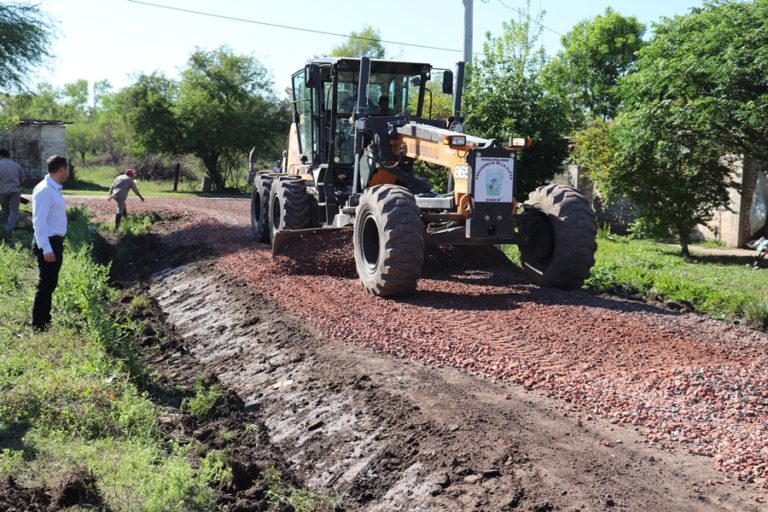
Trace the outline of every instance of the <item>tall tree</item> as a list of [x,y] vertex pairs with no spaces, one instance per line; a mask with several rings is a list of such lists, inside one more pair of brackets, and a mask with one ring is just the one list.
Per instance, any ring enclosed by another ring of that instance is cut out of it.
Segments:
[[622,92],[630,110],[650,103],[654,104],[660,116],[680,110],[689,110],[692,114],[684,128],[693,131],[702,143],[711,144],[713,140],[727,142],[731,149],[745,151],[768,162],[768,57],[768,31],[765,24],[768,19],[768,0],[756,0],[752,2],[724,1],[710,2],[686,15],[663,20],[655,29],[655,36],[649,45],[640,51],[637,63],[638,71],[627,77],[622,86]]
[[286,103],[277,100],[272,91],[272,83],[266,70],[254,57],[235,55],[226,47],[211,51],[198,50],[191,56],[187,67],[182,73],[176,110],[182,132],[183,150],[194,154],[201,159],[216,190],[223,190],[233,168],[238,166],[250,148],[255,145],[264,156],[272,158],[282,150],[287,134],[290,117]]
[[44,58],[48,56],[48,50],[52,32],[50,27],[52,23],[37,5],[18,2],[0,3],[0,90],[8,91],[17,88],[23,88],[28,75],[33,67],[43,62]]
[[615,88],[619,79],[631,70],[637,53],[643,44],[642,37],[645,31],[645,26],[632,16],[626,18],[608,7],[603,15],[599,15],[590,20],[584,20],[575,25],[573,29],[561,38],[563,49],[546,67],[544,75],[548,87],[565,97],[570,97],[573,119],[576,124],[581,125],[585,116],[594,116],[608,119],[616,116],[620,99]]
[[522,152],[518,164],[517,196],[524,195],[553,177],[559,169],[567,153],[567,146],[562,135],[569,129],[565,104],[555,95],[551,94],[542,86],[539,74],[544,61],[544,54],[539,42],[541,34],[541,13],[536,17],[530,15],[530,9],[518,19],[504,23],[504,33],[499,37],[492,37],[490,33],[486,34],[483,57],[478,60],[469,68],[464,105],[464,111],[468,133],[506,142],[510,136],[530,136],[534,142],[533,147]]
[[768,156],[768,94],[768,34],[764,27],[768,15],[768,0],[744,3],[732,1],[708,3],[686,15],[664,20],[657,26],[653,40],[638,53],[637,71],[622,79],[619,86],[623,101],[622,110],[611,133],[615,155],[604,177],[602,186],[630,197],[648,225],[676,231],[683,253],[687,255],[690,232],[697,224],[707,221],[715,209],[727,205],[731,171],[724,157],[730,154],[749,153],[765,161]]
[[125,120],[133,131],[131,153],[138,155],[143,155],[149,153],[173,153],[178,152],[181,141],[178,120],[174,111],[174,106],[178,87],[176,83],[160,74],[154,73],[150,75],[141,75],[135,83],[122,90],[116,98],[122,107]]
[[347,41],[333,48],[330,56],[343,57],[351,57],[358,58],[362,56],[367,56],[371,58],[380,59],[385,58],[386,52],[384,47],[381,42],[381,38],[378,30],[367,25],[359,32],[351,31]]

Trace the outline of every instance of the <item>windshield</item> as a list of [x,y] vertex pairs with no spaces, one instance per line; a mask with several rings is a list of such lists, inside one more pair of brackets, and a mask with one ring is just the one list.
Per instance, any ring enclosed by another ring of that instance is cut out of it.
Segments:
[[[371,73],[368,89],[369,106],[372,110],[372,115],[392,115],[407,111],[411,105],[415,106],[418,102],[419,86],[414,84],[420,77],[416,75],[383,74]],[[339,73],[338,88],[337,113],[351,113],[357,100],[358,82],[358,72],[343,71]],[[326,101],[330,106],[330,83],[326,83]]]
[[[416,75],[405,75],[386,73],[371,73],[368,89],[369,107],[373,116],[382,115],[395,115],[401,112],[415,111],[418,102],[419,88],[418,84],[420,77]],[[338,82],[337,111],[337,123],[335,137],[335,147],[333,161],[337,163],[352,163],[354,159],[354,133],[350,121],[351,114],[357,101],[359,73],[350,71],[340,71]],[[326,104],[329,108],[331,104],[332,87],[330,82],[325,82],[325,96]]]

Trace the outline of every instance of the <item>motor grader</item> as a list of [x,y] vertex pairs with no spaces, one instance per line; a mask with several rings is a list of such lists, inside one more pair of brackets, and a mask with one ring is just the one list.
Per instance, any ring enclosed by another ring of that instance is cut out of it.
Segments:
[[[292,76],[293,120],[280,171],[254,171],[255,148],[251,153],[249,179],[252,184],[251,205],[252,230],[259,241],[272,244],[275,253],[294,239],[352,226],[355,264],[363,288],[376,296],[394,296],[414,292],[421,273],[426,244],[485,246],[503,244],[518,244],[523,268],[534,283],[567,289],[580,287],[594,264],[596,225],[593,211],[585,197],[573,188],[556,185],[541,186],[520,206],[514,198],[518,154],[530,142],[523,138],[511,139],[509,146],[463,133],[461,110],[464,63],[457,64],[455,87],[453,70],[443,70],[442,93],[453,95],[452,115],[443,120],[430,119],[433,90],[426,86],[436,71],[429,64],[358,58],[323,58],[312,61]],[[447,193],[438,193],[413,168],[417,160],[446,169]]]

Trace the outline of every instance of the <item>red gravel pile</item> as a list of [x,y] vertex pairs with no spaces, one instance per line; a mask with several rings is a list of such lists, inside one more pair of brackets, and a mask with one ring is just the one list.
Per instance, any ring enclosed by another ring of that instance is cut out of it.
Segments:
[[[563,400],[564,414],[600,415],[618,424],[634,426],[659,446],[712,457],[714,465],[725,472],[724,478],[756,483],[768,489],[768,335],[691,314],[681,314],[641,304],[582,293],[540,289],[524,281],[518,268],[497,259],[498,253],[479,248],[480,258],[467,257],[467,249],[430,253],[417,293],[402,299],[381,299],[365,293],[351,270],[353,262],[350,245],[343,246],[339,241],[306,239],[291,257],[298,263],[272,262],[268,246],[256,244],[248,232],[248,202],[233,202],[214,209],[207,203],[196,216],[219,220],[183,226],[188,236],[213,243],[222,254],[215,267],[240,279],[320,329],[330,340],[371,346],[379,350],[431,364],[452,366],[531,389],[538,389]],[[183,209],[192,216],[195,203],[189,202]]]
[[288,274],[321,275],[356,278],[356,274],[352,243],[352,231],[345,229],[311,236],[298,240],[285,247],[281,254],[274,256],[273,261],[276,272],[282,272]]

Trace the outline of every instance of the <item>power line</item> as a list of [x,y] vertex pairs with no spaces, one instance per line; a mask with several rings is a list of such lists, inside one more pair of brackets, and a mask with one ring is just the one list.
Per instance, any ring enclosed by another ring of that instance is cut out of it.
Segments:
[[332,32],[273,23],[243,18],[181,8],[144,1],[138,0],[127,0],[128,2],[138,4],[180,12],[228,20],[290,30],[306,32],[334,36],[347,37],[351,39],[392,44],[435,50],[460,53],[464,50],[395,41]]
[[[503,0],[498,0],[501,5],[506,8],[510,10],[514,11],[523,16],[528,16],[530,13],[525,12],[520,9],[508,6]],[[535,23],[544,29],[555,34],[560,36],[564,36],[564,34],[558,32],[546,26],[542,22],[538,21]]]

